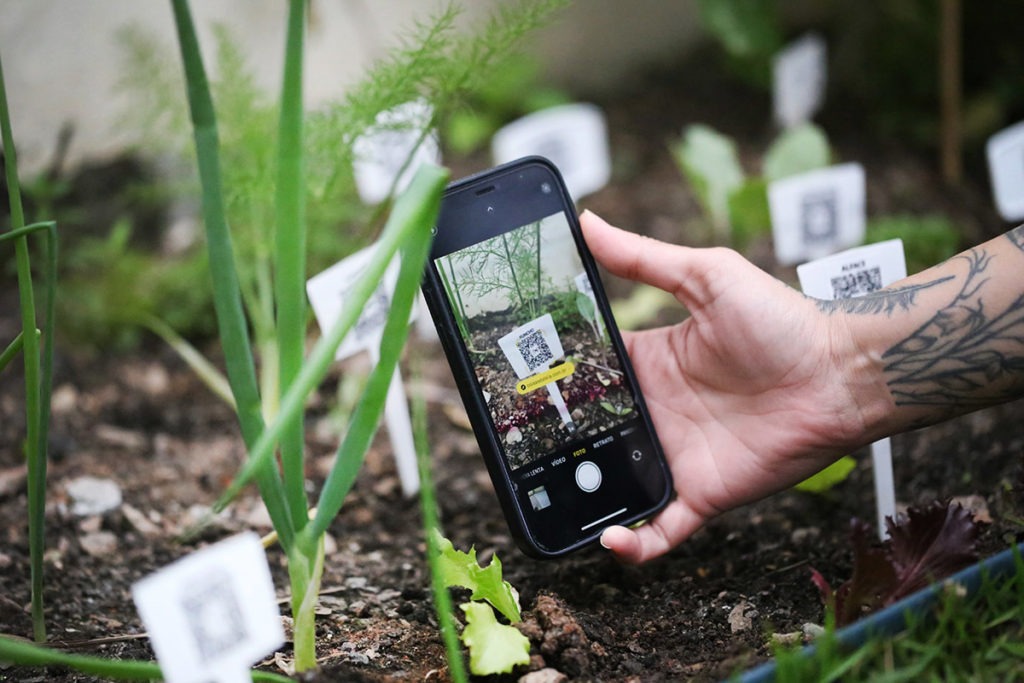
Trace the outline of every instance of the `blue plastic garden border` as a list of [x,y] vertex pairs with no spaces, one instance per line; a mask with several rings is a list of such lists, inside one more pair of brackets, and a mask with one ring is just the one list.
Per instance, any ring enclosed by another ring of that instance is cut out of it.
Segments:
[[[1016,571],[1015,554],[1024,554],[1024,542],[999,553],[929,586],[876,613],[838,630],[836,636],[839,648],[845,651],[851,651],[861,646],[871,637],[893,636],[906,628],[908,614],[921,615],[939,599],[943,587],[949,582],[955,582],[965,587],[970,596],[977,590],[986,576],[991,580],[998,580]],[[776,662],[772,660],[750,670],[738,678],[726,679],[743,683],[766,683],[775,680]],[[801,656],[807,658],[814,654],[816,646],[812,644],[802,648]]]

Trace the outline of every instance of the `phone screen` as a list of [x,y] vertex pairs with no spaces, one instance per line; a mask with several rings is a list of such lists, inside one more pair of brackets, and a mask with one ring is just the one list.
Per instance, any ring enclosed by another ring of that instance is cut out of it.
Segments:
[[489,431],[532,542],[545,552],[560,550],[597,535],[607,524],[628,522],[658,506],[667,496],[667,473],[636,388],[618,338],[605,315],[603,297],[581,255],[582,239],[570,224],[576,217],[544,174],[552,171],[543,166],[508,176],[481,195],[479,189],[467,192],[461,212],[450,203],[443,208],[431,265],[455,329],[477,408],[489,422]]

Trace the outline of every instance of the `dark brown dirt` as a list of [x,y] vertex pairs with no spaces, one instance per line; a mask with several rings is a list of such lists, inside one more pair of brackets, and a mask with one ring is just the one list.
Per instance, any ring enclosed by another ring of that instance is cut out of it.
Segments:
[[[849,576],[848,524],[852,516],[873,517],[870,460],[861,453],[851,478],[823,496],[788,492],[722,516],[666,557],[642,567],[623,567],[597,547],[556,562],[533,561],[519,553],[511,540],[437,344],[420,340],[409,351],[424,358],[424,375],[409,383],[428,396],[433,463],[445,532],[460,549],[475,545],[482,561],[499,554],[508,580],[520,591],[535,668],[550,667],[575,680],[717,680],[769,657],[767,632],[790,633],[822,620],[822,606],[809,574],[812,566],[835,584]],[[267,530],[251,490],[197,542],[179,545],[175,535],[216,498],[245,456],[233,415],[167,350],[152,342],[133,354],[109,358],[62,349],[55,385],[47,521],[46,598],[50,643],[109,657],[151,658],[129,594],[131,583],[196,547],[242,529]],[[380,436],[330,535],[318,630],[322,669],[315,681],[446,680],[448,672],[432,606],[418,503],[402,497],[386,437]],[[768,112],[766,96],[733,90],[696,67],[683,76],[654,76],[607,105],[617,165],[615,183],[585,203],[614,222],[671,241],[702,244],[697,208],[664,147],[686,122],[709,122],[741,139],[745,156],[760,154],[773,132],[754,112]],[[941,497],[981,496],[993,520],[982,537],[988,555],[1018,537],[1020,513],[1014,493],[1024,449],[1020,402],[894,438],[899,502],[918,505]],[[843,156],[865,162],[870,180],[869,212],[945,212],[964,227],[966,244],[1001,230],[983,198],[983,180],[952,193],[941,186],[930,160],[872,140],[837,118],[833,135]],[[19,474],[23,422],[19,372],[9,367],[0,384],[0,633],[29,635],[26,500]],[[323,481],[337,438],[331,413],[338,371],[311,403],[308,423],[309,477],[315,488]],[[124,505],[99,517],[76,518],[69,512],[65,484],[85,474],[115,479],[124,493]],[[0,681],[92,681],[91,677],[60,670],[0,668]],[[14,327],[15,300],[3,297],[0,340]],[[268,553],[282,599],[287,582],[281,553]],[[769,267],[768,246],[756,244],[749,255]],[[612,282],[613,296],[626,292],[624,283]],[[343,371],[362,371],[360,360]]]

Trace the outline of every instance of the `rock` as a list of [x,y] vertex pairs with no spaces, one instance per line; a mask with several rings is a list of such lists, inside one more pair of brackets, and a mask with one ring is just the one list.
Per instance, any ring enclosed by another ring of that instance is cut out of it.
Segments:
[[98,558],[108,556],[115,552],[118,544],[117,537],[112,533],[108,531],[98,531],[85,534],[80,537],[79,541],[83,551],[89,555]]
[[802,643],[805,635],[800,631],[794,631],[796,632],[782,633],[772,633],[770,637],[770,641],[773,648],[778,646],[791,647]]
[[958,496],[951,499],[950,504],[958,504],[971,513],[974,522],[987,524],[992,522],[986,499],[982,495],[976,495]]
[[95,429],[95,435],[101,442],[109,446],[131,450],[144,450],[147,445],[147,441],[146,437],[142,432],[124,429],[119,427],[105,424],[100,424]]
[[518,679],[518,683],[562,683],[568,680],[568,677],[555,669],[548,667],[536,671],[532,671],[522,676]]
[[732,633],[739,633],[750,629],[753,626],[752,617],[756,615],[756,611],[750,603],[744,600],[737,604],[729,613],[728,620],[730,627]]
[[805,638],[809,640],[814,640],[826,633],[824,627],[820,625],[812,623],[805,623],[802,627],[802,631]]
[[791,534],[791,539],[794,544],[801,544],[810,541],[816,541],[820,536],[820,528],[811,526],[813,527],[801,527],[793,530]]
[[71,513],[76,516],[83,517],[103,514],[122,505],[122,493],[119,485],[111,479],[83,476],[68,482],[65,486],[65,491],[71,499]]
[[162,532],[161,528],[138,509],[126,503],[122,505],[121,510],[125,518],[132,527],[146,538],[155,538],[161,536]]
[[520,443],[523,439],[523,435],[519,428],[515,427],[511,427],[508,431],[505,437],[506,443],[511,445]]
[[51,414],[55,416],[68,415],[79,406],[79,395],[74,386],[64,383],[53,390],[51,397]]
[[23,489],[27,476],[27,465],[21,465],[0,470],[0,499],[11,495]]

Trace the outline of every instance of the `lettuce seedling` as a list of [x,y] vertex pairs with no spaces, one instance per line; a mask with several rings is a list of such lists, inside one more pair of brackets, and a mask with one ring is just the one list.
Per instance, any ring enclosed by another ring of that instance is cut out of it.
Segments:
[[492,609],[482,602],[468,602],[460,605],[466,616],[466,625],[461,637],[470,652],[470,670],[476,675],[489,675],[510,672],[515,666],[529,663],[530,659],[529,653],[530,645],[529,640],[513,627],[501,624],[497,620]]
[[834,591],[820,573],[812,569],[812,579],[821,592],[825,604],[833,604],[838,626],[842,626],[889,605],[937,580],[944,578],[977,560],[976,544],[978,529],[970,512],[958,505],[937,501],[923,508],[910,508],[906,516],[897,522],[890,518],[885,519],[890,538],[880,545],[870,545],[871,525],[857,519],[851,522],[851,538],[854,551],[854,575]]
[[444,584],[450,587],[463,587],[472,591],[470,601],[459,605],[466,616],[466,625],[460,637],[470,653],[470,671],[477,676],[511,672],[514,667],[529,663],[530,641],[513,626],[499,623],[494,614],[495,609],[512,624],[522,621],[518,593],[508,582],[503,580],[500,561],[496,554],[487,567],[480,567],[473,547],[468,553],[455,549],[452,543],[435,530],[435,544],[439,551],[437,569]]

